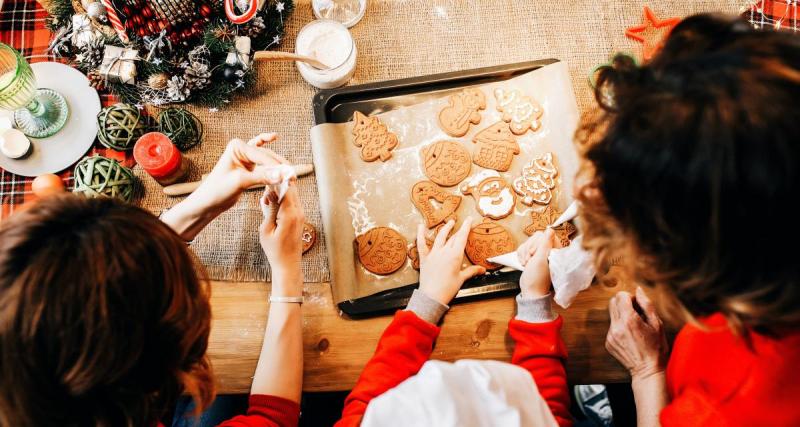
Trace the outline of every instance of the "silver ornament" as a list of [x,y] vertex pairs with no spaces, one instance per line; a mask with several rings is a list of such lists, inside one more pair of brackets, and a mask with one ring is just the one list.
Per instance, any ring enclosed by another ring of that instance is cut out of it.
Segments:
[[87,10],[87,14],[91,17],[95,19],[104,19],[107,13],[107,11],[105,7],[102,3],[98,2],[93,2],[88,5]]

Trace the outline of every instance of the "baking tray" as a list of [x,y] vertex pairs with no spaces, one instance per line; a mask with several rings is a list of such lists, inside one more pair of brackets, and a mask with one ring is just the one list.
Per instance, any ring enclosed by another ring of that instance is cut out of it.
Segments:
[[[464,87],[506,80],[557,62],[557,58],[538,60],[395,80],[374,83],[320,91],[313,98],[314,125],[326,123],[344,123],[350,121],[355,110],[370,115],[377,114],[439,98]],[[352,317],[365,317],[384,314],[405,306],[419,283],[415,283],[356,299],[341,302],[337,305],[343,312]],[[520,272],[505,272],[499,271],[471,279],[466,282],[452,302],[458,302],[513,294],[517,292]]]

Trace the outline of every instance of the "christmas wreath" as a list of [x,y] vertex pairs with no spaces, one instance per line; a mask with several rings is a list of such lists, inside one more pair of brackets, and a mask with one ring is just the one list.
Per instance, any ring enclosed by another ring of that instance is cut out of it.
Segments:
[[55,55],[68,58],[74,66],[86,73],[95,88],[108,89],[126,103],[141,107],[146,104],[161,106],[169,104],[189,103],[218,107],[230,102],[231,94],[244,90],[253,84],[255,78],[251,65],[252,52],[278,47],[284,32],[284,23],[294,8],[292,0],[174,0],[51,0],[46,6],[49,12],[48,27],[55,35],[48,49]]

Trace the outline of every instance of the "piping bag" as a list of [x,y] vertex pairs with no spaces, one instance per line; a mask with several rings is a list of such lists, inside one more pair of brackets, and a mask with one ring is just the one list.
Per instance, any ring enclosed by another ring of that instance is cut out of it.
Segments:
[[[551,278],[555,293],[554,301],[563,308],[569,307],[579,292],[589,287],[595,275],[595,270],[591,254],[582,248],[582,236],[578,236],[567,247],[551,250],[548,258]],[[489,258],[487,261],[503,265],[516,270],[524,271],[516,251]],[[578,212],[577,202],[573,202],[564,212],[550,227],[556,227],[576,217]]]
[[273,168],[270,172],[276,174],[275,176],[281,176],[281,182],[276,184],[268,184],[268,191],[276,193],[278,202],[280,203],[288,191],[290,179],[298,177],[297,176],[295,168],[289,165],[282,164]]

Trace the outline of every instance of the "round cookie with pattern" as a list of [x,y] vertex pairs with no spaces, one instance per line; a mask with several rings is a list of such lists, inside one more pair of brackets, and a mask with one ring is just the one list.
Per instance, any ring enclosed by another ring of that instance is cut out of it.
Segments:
[[513,237],[510,232],[501,225],[485,217],[484,220],[470,230],[465,250],[467,257],[473,264],[482,266],[489,270],[495,270],[502,266],[487,261],[487,259],[495,256],[514,251],[517,247]]
[[406,253],[407,247],[406,239],[397,231],[388,227],[375,227],[356,237],[354,244],[359,260],[365,269],[375,274],[382,275],[387,275],[393,273],[401,268],[405,264],[407,255]]
[[459,143],[455,141],[446,140],[437,142],[421,149],[421,154],[424,173],[430,180],[439,185],[446,187],[455,186],[468,176],[471,170],[471,158],[468,150]]
[[302,253],[308,252],[313,246],[316,241],[317,237],[317,233],[315,228],[312,224],[308,223],[304,223],[301,237],[302,243]]

